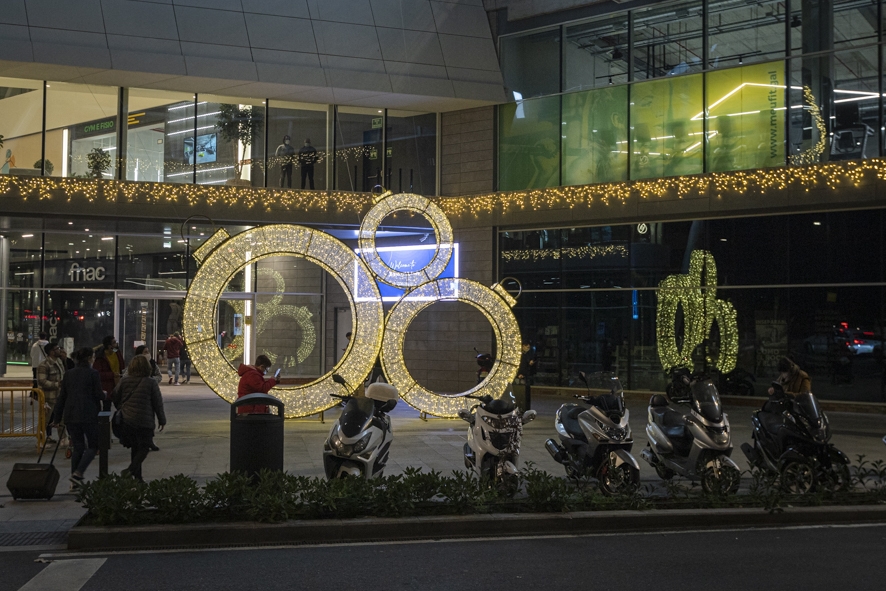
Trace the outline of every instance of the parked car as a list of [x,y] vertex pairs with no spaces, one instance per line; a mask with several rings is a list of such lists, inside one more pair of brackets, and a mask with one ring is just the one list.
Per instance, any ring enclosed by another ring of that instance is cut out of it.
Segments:
[[845,329],[841,331],[841,337],[845,339],[849,348],[856,354],[872,354],[875,347],[882,347],[883,343],[881,336],[875,334],[873,330],[853,329]]
[[816,333],[803,340],[803,348],[806,353],[826,354],[835,343],[837,338],[837,335],[833,333]]

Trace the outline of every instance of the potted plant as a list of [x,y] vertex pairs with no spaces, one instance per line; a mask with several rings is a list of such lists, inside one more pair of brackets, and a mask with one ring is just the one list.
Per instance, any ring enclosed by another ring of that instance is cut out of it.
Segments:
[[[47,159],[45,162],[45,175],[52,175],[54,170],[54,166],[52,162]],[[43,170],[43,160],[41,159],[34,162],[33,168],[39,170]]]
[[[220,104],[219,113],[216,124],[219,133],[224,140],[243,146],[243,153],[261,134],[263,126],[263,110],[250,105],[242,106],[234,104]],[[249,186],[248,181],[241,181],[243,166],[246,162],[235,157],[235,178],[228,181],[228,184]]]
[[92,178],[100,179],[103,178],[103,173],[110,169],[111,165],[111,157],[109,153],[100,148],[94,148],[87,156],[87,164]]

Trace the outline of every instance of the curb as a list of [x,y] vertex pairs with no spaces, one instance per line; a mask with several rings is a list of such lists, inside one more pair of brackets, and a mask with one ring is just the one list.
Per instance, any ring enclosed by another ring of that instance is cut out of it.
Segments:
[[695,509],[635,511],[595,511],[553,514],[496,514],[399,518],[370,518],[294,521],[278,524],[246,522],[182,525],[161,525],[122,527],[77,526],[68,533],[68,550],[89,551],[106,551],[203,548],[238,546],[259,546],[454,539],[461,538],[605,534],[733,528],[738,529],[783,526],[818,526],[829,525],[886,524],[886,505],[866,506],[806,507],[788,507],[778,513],[769,513],[760,508],[699,510]]

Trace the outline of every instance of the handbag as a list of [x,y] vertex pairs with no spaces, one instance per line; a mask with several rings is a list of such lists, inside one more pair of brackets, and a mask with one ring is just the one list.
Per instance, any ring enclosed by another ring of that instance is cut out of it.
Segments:
[[125,446],[127,445],[125,434],[125,423],[122,410],[127,401],[131,398],[135,391],[140,385],[144,379],[143,377],[129,393],[125,400],[121,400],[120,405],[111,418],[111,429],[114,436]]

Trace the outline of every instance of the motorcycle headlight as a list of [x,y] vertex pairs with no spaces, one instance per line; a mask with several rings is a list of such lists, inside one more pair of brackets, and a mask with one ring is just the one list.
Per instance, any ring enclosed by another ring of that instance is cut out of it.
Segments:
[[484,415],[480,418],[488,425],[494,429],[505,429],[510,427],[510,419],[506,417],[493,417]]
[[711,437],[715,443],[720,444],[726,444],[729,439],[729,435],[728,428],[723,428],[721,429],[710,429]]
[[609,439],[617,441],[621,441],[625,439],[627,435],[627,430],[619,427],[611,427],[604,425],[598,421],[598,424],[602,431],[606,434]]
[[371,432],[362,438],[356,443],[353,446],[353,453],[359,453],[365,450],[371,438]]

